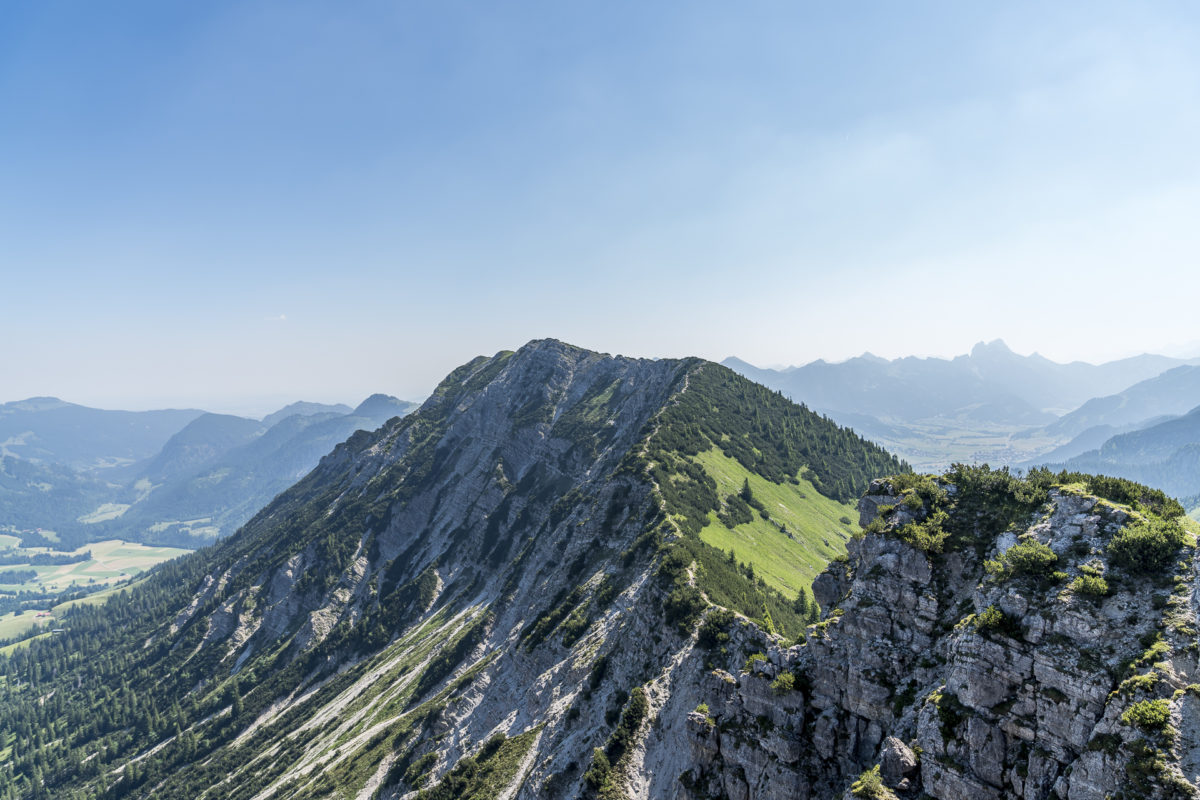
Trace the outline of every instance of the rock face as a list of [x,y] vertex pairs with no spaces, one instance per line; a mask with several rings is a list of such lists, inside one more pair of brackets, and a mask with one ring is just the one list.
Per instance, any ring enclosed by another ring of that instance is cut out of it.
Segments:
[[[742,642],[741,652],[759,647],[766,656],[752,671],[708,681],[708,724],[695,718],[689,728],[693,761],[684,779],[687,797],[747,796],[800,798],[841,796],[859,776],[878,765],[879,795],[861,787],[856,796],[881,797],[890,791],[901,797],[1097,800],[1118,797],[1187,797],[1195,795],[1197,726],[1196,572],[1190,556],[1156,577],[1119,571],[1109,562],[1107,544],[1132,514],[1097,498],[1051,489],[1047,504],[1006,530],[981,530],[973,543],[933,554],[904,539],[903,526],[925,519],[904,506],[902,492],[877,481],[860,504],[868,534],[852,544],[847,563],[834,563],[813,587],[827,614],[803,644],[785,649],[775,641]],[[1004,552],[1021,542],[1024,552],[1052,552],[1058,558],[1038,576],[1003,569]],[[764,677],[789,672],[797,676],[793,690],[776,695],[777,714],[763,713]],[[1105,575],[1108,596],[1086,592],[1079,577]]]

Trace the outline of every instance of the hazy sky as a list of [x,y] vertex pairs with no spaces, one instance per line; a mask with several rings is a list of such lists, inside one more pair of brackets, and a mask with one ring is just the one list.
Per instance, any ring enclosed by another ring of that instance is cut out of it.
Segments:
[[884,356],[964,353],[978,340],[1002,337],[1018,352],[1097,361],[1147,350],[1200,352],[1200,21],[1195,3],[1070,3],[386,2],[40,2],[5,4],[0,21],[0,402],[41,393],[108,408],[186,405],[248,412],[299,398],[354,403],[375,390],[418,399],[459,362],[547,336],[630,356],[737,356],[762,365],[842,358],[868,350]]

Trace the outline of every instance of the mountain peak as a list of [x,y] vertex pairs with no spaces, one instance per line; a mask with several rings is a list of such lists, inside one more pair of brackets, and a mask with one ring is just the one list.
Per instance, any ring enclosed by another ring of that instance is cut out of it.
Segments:
[[345,414],[351,413],[352,409],[344,404],[337,404],[333,405],[306,401],[296,401],[275,412],[264,417],[262,422],[265,426],[269,427],[282,420],[292,416],[313,416],[326,413]]
[[366,417],[383,420],[396,416],[401,416],[416,408],[415,404],[384,393],[375,393],[368,397],[351,412],[356,416]]
[[18,401],[14,401],[4,404],[4,407],[14,410],[25,411],[42,411],[73,405],[56,397],[44,396],[37,396]]
[[983,356],[1010,355],[1016,355],[1006,344],[1003,339],[998,338],[988,342],[981,341],[974,345],[970,354],[972,358],[977,358]]
[[[741,637],[734,611],[796,638],[815,617],[808,588],[822,561],[844,552],[853,529],[848,501],[868,487],[870,476],[903,472],[903,464],[857,435],[718,365],[696,359],[654,360],[605,355],[542,339],[516,351],[471,360],[451,373],[418,412],[354,434],[231,536],[148,579],[160,612],[119,626],[115,606],[62,621],[82,651],[72,666],[35,683],[20,663],[2,661],[6,709],[20,703],[20,718],[30,717],[49,690],[63,701],[49,710],[86,707],[99,680],[140,701],[123,729],[88,726],[77,743],[92,761],[67,762],[43,780],[57,797],[96,784],[123,766],[120,794],[130,800],[189,800],[212,789],[216,764],[237,778],[239,796],[281,797],[297,786],[302,797],[325,797],[323,785],[305,783],[315,767],[328,784],[361,796],[400,797],[435,784],[457,796],[483,796],[471,790],[488,769],[491,785],[542,787],[520,797],[581,797],[594,776],[622,780],[633,747],[647,747],[646,764],[676,763],[687,750],[687,716],[702,698],[683,693],[663,715],[670,737],[649,738],[645,704],[710,673],[708,652],[693,643],[709,601],[729,606],[709,632]],[[739,544],[737,555],[705,542],[699,532],[714,524]],[[660,770],[648,797],[674,796],[679,773]],[[528,691],[532,673],[571,693]],[[306,737],[287,760],[274,758],[298,730]],[[595,720],[614,715],[623,721],[619,736]],[[172,709],[170,725],[150,719],[152,707]],[[103,673],[86,681],[76,672],[94,664]],[[51,651],[32,643],[33,660]]]
[[758,368],[746,361],[735,356],[729,356],[721,361],[720,364],[738,372],[743,372],[746,370],[753,370]]

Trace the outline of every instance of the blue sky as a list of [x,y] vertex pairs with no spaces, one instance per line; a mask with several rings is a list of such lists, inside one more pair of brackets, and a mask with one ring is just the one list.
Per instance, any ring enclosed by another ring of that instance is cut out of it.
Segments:
[[203,2],[47,2],[6,5],[0,23],[0,334],[0,401],[44,393],[111,408],[180,405],[258,412],[296,398],[353,402],[376,390],[418,399],[452,366],[547,335],[601,350],[643,356],[738,356],[758,364],[785,364],[861,353],[951,355],[998,336],[1019,352],[1097,361],[1143,351],[1200,352],[1195,317],[1200,247],[1200,34],[1192,4],[722,3]]

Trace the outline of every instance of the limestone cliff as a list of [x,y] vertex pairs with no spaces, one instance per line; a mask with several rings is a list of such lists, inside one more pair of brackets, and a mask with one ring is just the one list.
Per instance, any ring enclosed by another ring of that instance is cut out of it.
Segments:
[[1044,798],[1193,797],[1200,776],[1196,625],[1196,569],[1188,547],[1167,538],[1166,552],[1128,547],[1132,534],[1166,526],[1151,510],[1135,511],[1067,486],[1026,497],[1007,496],[961,474],[905,490],[902,482],[876,481],[860,503],[866,535],[851,544],[848,561],[834,564],[813,586],[826,613],[801,644],[788,648],[749,629],[736,643],[737,659],[757,647],[762,654],[746,671],[715,669],[705,683],[705,712],[688,717],[693,762],[683,776],[687,797],[823,797]]

